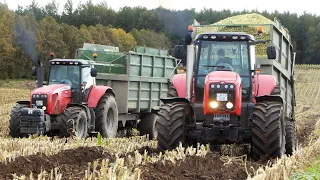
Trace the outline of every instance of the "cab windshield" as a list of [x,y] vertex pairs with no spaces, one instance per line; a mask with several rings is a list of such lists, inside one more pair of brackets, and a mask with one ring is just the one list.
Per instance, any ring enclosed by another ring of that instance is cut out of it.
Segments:
[[80,88],[80,66],[70,65],[52,65],[50,71],[49,80],[48,85],[57,84],[68,84],[70,85],[72,89]]
[[203,90],[205,78],[207,74],[213,71],[231,71],[235,72],[240,75],[242,82],[242,88],[243,86],[242,92],[244,96],[248,95],[250,88],[250,62],[249,57],[248,42],[244,41],[220,42],[222,41],[201,41],[199,45],[198,55],[197,56],[198,60],[196,66],[198,66],[196,81],[196,94],[198,100],[202,100],[203,96]]

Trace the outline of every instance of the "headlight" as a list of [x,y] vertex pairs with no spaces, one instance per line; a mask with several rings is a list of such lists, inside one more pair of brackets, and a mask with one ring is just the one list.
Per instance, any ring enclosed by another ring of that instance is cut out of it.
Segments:
[[211,85],[212,90],[215,86],[214,84],[211,84]]
[[46,106],[44,106],[41,108],[45,111],[47,109]]
[[234,85],[230,85],[230,88],[233,89],[234,87]]
[[211,103],[210,101],[210,107],[214,109],[218,107],[218,103],[216,101],[212,101]]
[[223,86],[227,89],[228,87],[228,85]]
[[226,106],[228,109],[232,109],[233,107],[233,103],[229,102],[226,104]]

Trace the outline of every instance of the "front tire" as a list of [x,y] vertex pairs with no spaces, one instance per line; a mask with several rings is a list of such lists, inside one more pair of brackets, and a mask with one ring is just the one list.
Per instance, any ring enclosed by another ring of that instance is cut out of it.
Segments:
[[87,118],[86,111],[81,107],[77,106],[73,106],[71,107],[67,107],[62,114],[57,117],[57,121],[59,122],[60,126],[60,135],[61,137],[65,137],[74,136],[82,138],[80,139],[84,139],[87,137],[88,133],[87,122]]
[[101,97],[101,98],[95,110],[96,117],[95,128],[96,126],[96,131],[100,132],[101,135],[106,138],[115,138],[117,134],[118,128],[118,111],[117,104],[113,95],[108,93]]
[[185,134],[185,128],[186,120],[188,123],[188,118],[190,117],[190,113],[189,104],[181,102],[175,102],[171,103],[163,104],[160,108],[158,115],[159,116],[157,121],[156,122],[156,126],[158,133],[157,139],[158,141],[158,148],[162,150],[171,150],[177,147],[179,147],[178,146],[180,142],[185,146],[187,142]]
[[20,131],[21,111],[22,108],[28,107],[28,105],[20,104],[16,104],[12,109],[11,111],[9,123],[9,135],[14,138],[22,137],[26,136],[25,134],[21,134]]
[[256,159],[260,159],[265,156],[273,158],[279,157],[285,153],[285,134],[284,117],[283,104],[279,102],[270,102],[266,101],[264,102],[260,102],[256,103],[255,107],[254,107],[252,120],[253,124],[252,131],[253,135],[252,140],[252,148],[253,154]]

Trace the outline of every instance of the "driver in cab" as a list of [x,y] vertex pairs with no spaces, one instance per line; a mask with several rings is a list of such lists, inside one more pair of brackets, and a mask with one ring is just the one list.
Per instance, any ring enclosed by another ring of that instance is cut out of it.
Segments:
[[233,70],[232,65],[232,59],[228,57],[225,57],[225,53],[224,49],[219,49],[217,53],[218,56],[218,60],[216,64],[218,66],[222,66],[220,67],[213,67],[215,68],[209,70],[213,71],[212,70],[214,71],[221,70],[228,70],[232,71]]

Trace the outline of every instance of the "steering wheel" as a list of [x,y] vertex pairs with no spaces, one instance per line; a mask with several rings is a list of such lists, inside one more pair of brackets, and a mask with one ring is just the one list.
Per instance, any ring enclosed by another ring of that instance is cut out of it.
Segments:
[[66,79],[63,79],[59,82],[62,83],[69,84],[71,88],[72,85],[72,82],[70,80]]
[[214,68],[214,71],[220,70],[224,70],[227,66],[227,70],[228,69],[231,71],[233,71],[233,67],[228,63],[220,63],[216,65],[219,66],[225,66],[223,68],[217,67]]

